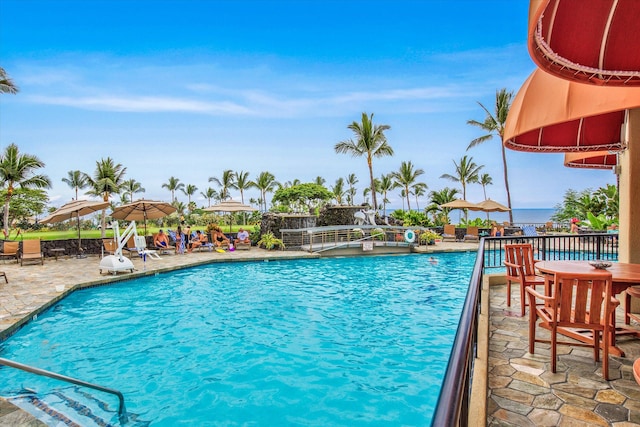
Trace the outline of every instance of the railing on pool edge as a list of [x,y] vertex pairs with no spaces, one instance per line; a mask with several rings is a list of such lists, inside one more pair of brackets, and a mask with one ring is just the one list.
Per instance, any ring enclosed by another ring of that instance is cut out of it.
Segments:
[[0,358],[0,365],[3,365],[38,375],[44,376],[78,385],[112,394],[117,396],[119,401],[118,412],[119,420],[121,424],[125,424],[128,422],[128,418],[125,406],[124,397],[120,391],[95,384],[49,371],[23,364],[4,358]]
[[515,243],[531,243],[534,250],[534,259],[539,260],[585,260],[604,259],[616,261],[618,257],[618,234],[599,233],[579,234],[572,235],[568,234],[556,235],[524,236],[489,237],[484,239],[484,268],[498,268],[503,267],[504,245]]
[[468,425],[469,406],[474,362],[477,354],[477,328],[481,305],[481,290],[483,271],[484,245],[480,245],[471,277],[469,287],[462,311],[460,320],[452,348],[451,354],[442,385],[439,397],[431,423],[432,427],[464,426]]

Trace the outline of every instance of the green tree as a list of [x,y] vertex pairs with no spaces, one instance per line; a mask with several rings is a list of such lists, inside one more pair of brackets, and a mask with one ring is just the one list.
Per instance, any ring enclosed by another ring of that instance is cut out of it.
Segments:
[[382,174],[380,179],[376,181],[376,186],[383,197],[383,210],[386,216],[386,205],[389,201],[387,197],[388,192],[396,188],[398,184],[394,180],[392,174],[386,174],[388,175]]
[[218,198],[218,195],[215,189],[208,187],[205,191],[200,193],[202,196],[208,200],[208,207],[211,207],[211,199],[212,199]]
[[75,199],[73,200],[78,200],[78,191],[83,190],[88,186],[88,182],[85,174],[77,169],[72,171],[68,171],[68,175],[66,178],[62,178],[62,182],[66,183],[69,187],[75,190]]
[[[474,162],[472,157],[467,158],[466,154],[461,159],[459,164],[453,161],[456,169],[456,175],[444,174],[440,177],[461,183],[463,199],[466,199],[466,185],[469,183],[477,183],[479,179],[479,172],[485,166],[479,166]],[[465,208],[465,221],[468,221],[468,212]]]
[[198,189],[196,185],[191,184],[187,184],[182,190],[183,193],[188,196],[188,201],[187,206],[189,206],[190,205],[192,200],[191,201],[192,196],[196,193]]
[[378,208],[372,162],[374,157],[393,156],[394,153],[392,148],[388,143],[384,132],[390,129],[390,125],[373,125],[373,113],[368,117],[366,113],[362,113],[361,122],[353,122],[347,127],[354,133],[355,141],[351,139],[337,143],[334,148],[337,153],[350,154],[354,157],[366,156],[369,172],[370,184],[374,210]]
[[487,200],[486,186],[488,185],[492,185],[493,183],[492,179],[490,175],[486,173],[479,175],[479,179],[478,181],[482,186],[483,188],[484,200]]
[[468,124],[478,127],[487,133],[486,134],[471,141],[467,149],[468,150],[473,147],[492,139],[497,135],[501,150],[504,176],[504,180],[509,210],[509,220],[513,224],[513,218],[507,167],[506,150],[503,144],[503,140],[506,120],[508,115],[513,95],[513,92],[509,92],[503,88],[496,92],[495,108],[493,115],[482,103],[478,103],[486,114],[484,121],[468,120]]
[[[29,223],[31,218],[39,216],[45,212],[49,199],[46,191],[41,189],[25,188],[17,187],[12,195],[9,208],[9,215],[14,221],[18,223],[20,228],[26,228]],[[0,190],[0,197],[6,199],[6,189]]]
[[16,94],[19,90],[12,80],[12,79],[8,77],[4,68],[0,67],[0,93]]
[[221,179],[214,177],[209,177],[208,182],[214,182],[221,187],[219,192],[221,200],[227,200],[230,196],[229,189],[232,188],[235,182],[235,173],[231,170],[224,170]]
[[450,209],[441,207],[441,205],[454,201],[459,193],[457,189],[446,187],[438,191],[433,191],[429,192],[430,202],[425,211],[433,214],[434,222],[438,225],[449,224],[449,216]]
[[419,212],[420,209],[418,202],[419,198],[419,197],[424,196],[428,187],[426,183],[420,182],[419,182],[412,185],[412,191],[415,197],[416,203],[416,207]]
[[342,201],[345,194],[344,184],[344,180],[342,177],[338,177],[340,178],[337,178],[335,184],[331,188],[331,193],[332,193],[337,205],[342,205]]
[[173,203],[176,201],[175,194],[176,191],[185,189],[184,188],[184,183],[181,183],[179,179],[172,176],[167,183],[162,184],[162,188],[164,188],[168,189],[171,193],[171,202]]
[[352,206],[353,205],[355,204],[354,199],[355,199],[356,191],[357,191],[355,186],[359,181],[355,174],[352,173],[347,176],[346,181],[346,182],[349,187],[347,192],[348,194],[348,204]]
[[146,191],[142,186],[140,182],[132,178],[130,180],[125,180],[122,184],[122,191],[129,196],[129,202],[134,202],[134,194],[141,193]]
[[414,170],[414,166],[411,161],[405,162],[404,160],[401,165],[399,170],[391,173],[392,178],[394,179],[398,186],[403,188],[405,196],[407,200],[407,207],[409,211],[411,210],[410,203],[411,188],[416,182],[419,176],[424,174],[424,170],[419,168]]
[[314,208],[325,202],[333,197],[332,193],[323,186],[313,183],[306,183],[302,184],[296,185],[287,188],[283,187],[277,190],[274,194],[273,201],[280,203],[293,209],[297,210],[303,207],[307,208],[308,212],[312,212]]
[[[92,177],[86,174],[90,189],[86,194],[102,197],[103,201],[108,202],[112,194],[118,194],[120,193],[126,172],[126,168],[120,164],[116,164],[112,158],[108,157],[96,162],[96,168]],[[106,233],[106,208],[102,210],[101,221],[101,237],[105,237]]]
[[313,182],[319,185],[324,185],[326,182],[326,180],[321,176],[317,176]]
[[233,184],[232,183],[232,188],[236,189],[240,191],[241,201],[244,205],[244,191],[251,188],[255,185],[249,178],[250,173],[248,172],[240,171],[235,173],[235,180]]
[[261,194],[261,198],[263,205],[263,212],[267,212],[267,204],[266,197],[267,193],[273,192],[274,190],[279,184],[276,180],[274,175],[267,171],[262,171],[259,175],[256,181],[254,181],[254,186],[259,190]]
[[3,225],[5,235],[8,235],[10,222],[9,219],[9,208],[11,199],[17,187],[25,188],[46,189],[51,188],[51,183],[49,179],[46,175],[35,173],[46,165],[36,156],[28,154],[21,154],[17,145],[11,143],[5,150],[0,157],[0,184],[2,189],[6,190],[4,201],[4,208]]

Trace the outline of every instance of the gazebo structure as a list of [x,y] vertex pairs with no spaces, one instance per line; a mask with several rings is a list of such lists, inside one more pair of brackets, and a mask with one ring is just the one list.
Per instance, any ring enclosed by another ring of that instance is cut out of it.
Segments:
[[[506,146],[516,150],[526,151],[586,153],[601,152],[581,159],[594,158],[604,151],[616,153],[618,161],[620,205],[619,210],[620,228],[619,261],[640,264],[640,34],[637,30],[637,20],[640,15],[640,0],[531,0],[529,14],[528,44],[530,55],[539,68],[527,81],[515,99],[506,124],[503,139]],[[538,80],[546,80],[559,87],[567,87],[560,101],[556,100],[558,94],[539,107],[523,101],[524,93],[537,73],[544,73],[550,76],[538,76]],[[564,114],[547,116],[544,110],[553,103],[564,103],[566,107]],[[570,100],[572,91],[585,94],[584,103]],[[602,99],[608,99],[614,103],[603,106]],[[573,132],[562,133],[567,128]],[[612,159],[601,159],[608,162]]]

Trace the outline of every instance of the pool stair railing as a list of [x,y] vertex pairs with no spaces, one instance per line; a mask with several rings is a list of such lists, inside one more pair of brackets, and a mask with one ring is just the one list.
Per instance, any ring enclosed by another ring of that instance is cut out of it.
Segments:
[[[119,421],[123,425],[127,423],[129,419],[127,413],[123,394],[117,390],[88,382],[75,378],[38,368],[27,365],[4,358],[0,358],[0,365],[10,367],[34,374],[51,378],[83,387],[89,388],[117,396],[118,400],[118,408],[117,412]],[[33,395],[25,399],[31,401],[32,406],[46,413],[58,411],[46,410],[49,406],[43,398],[38,398]],[[86,409],[81,404],[77,405],[78,413],[86,413]],[[64,397],[57,392],[58,400]],[[108,407],[104,402],[103,407]],[[99,421],[96,425],[102,425]],[[22,401],[24,402],[25,398],[23,396]],[[73,401],[69,398],[69,402]]]

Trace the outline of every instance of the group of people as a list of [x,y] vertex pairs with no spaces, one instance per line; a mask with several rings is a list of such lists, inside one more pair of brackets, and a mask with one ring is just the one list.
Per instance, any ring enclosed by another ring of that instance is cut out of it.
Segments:
[[[183,230],[182,226],[178,226],[175,235],[175,246],[171,246],[169,235],[161,229],[154,237],[153,243],[156,248],[161,249],[173,249],[178,253],[183,253],[185,248],[188,254],[197,248],[209,244],[207,234],[198,229],[192,236],[190,226],[186,225]],[[221,227],[215,226],[211,232],[213,246],[217,248],[233,248],[233,245],[228,237],[222,231]],[[241,227],[238,232],[234,242],[235,246],[240,243],[250,244],[249,233]]]

